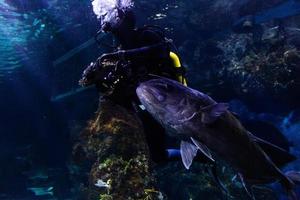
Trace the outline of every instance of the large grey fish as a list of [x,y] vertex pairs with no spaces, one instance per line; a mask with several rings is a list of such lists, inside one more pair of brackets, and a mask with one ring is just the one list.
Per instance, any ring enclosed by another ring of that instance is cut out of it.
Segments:
[[214,161],[213,154],[230,164],[237,172],[248,194],[253,197],[251,191],[247,186],[255,184],[266,184],[279,181],[286,190],[292,199],[297,199],[293,190],[295,181],[299,182],[300,178],[299,173],[295,172],[291,172],[284,174],[272,160],[272,157],[279,157],[285,160],[281,163],[287,163],[292,161],[296,158],[284,150],[268,142],[256,137],[244,128],[238,119],[228,109],[228,105],[224,103],[218,103],[207,95],[193,89],[186,87],[175,81],[164,78],[157,78],[140,84],[136,91],[141,102],[146,109],[166,130],[168,134],[181,140],[180,150],[185,167],[189,169],[198,150],[199,150],[210,159]]

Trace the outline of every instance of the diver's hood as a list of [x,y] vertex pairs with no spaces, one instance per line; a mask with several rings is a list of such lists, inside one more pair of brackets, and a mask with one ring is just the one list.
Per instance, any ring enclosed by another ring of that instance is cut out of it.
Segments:
[[101,15],[100,21],[101,19],[101,29],[105,32],[107,32],[118,29],[118,27],[120,27],[124,19],[123,14],[122,16],[122,11],[118,9],[113,9],[113,10],[102,16]]
[[94,12],[97,16],[98,20],[99,18],[101,22],[101,28],[104,32],[108,32],[119,28],[123,22],[126,16],[126,13],[132,11],[133,7],[133,2],[130,0],[94,0],[92,3]]

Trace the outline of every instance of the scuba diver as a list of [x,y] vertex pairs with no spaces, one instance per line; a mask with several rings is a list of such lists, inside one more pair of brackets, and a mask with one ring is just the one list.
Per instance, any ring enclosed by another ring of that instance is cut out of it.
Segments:
[[[115,6],[109,8],[102,8],[106,4],[102,1],[93,1],[94,11],[101,20],[101,31],[112,34],[120,44],[116,52],[101,55],[95,62],[90,64],[84,72],[80,84],[84,86],[95,84],[99,91],[103,94],[103,98],[108,99],[128,109],[135,109],[138,113],[144,125],[147,140],[153,160],[157,162],[164,161],[179,153],[179,151],[165,149],[164,138],[165,137],[164,130],[147,112],[142,110],[139,106],[140,104],[135,91],[139,83],[153,78],[153,75],[166,77],[175,80],[179,81],[186,85],[186,79],[183,77],[185,72],[176,53],[172,52],[171,49],[174,48],[171,40],[165,38],[163,31],[159,27],[147,26],[140,28],[135,28],[136,20],[135,15],[132,9],[133,5],[128,1],[117,1]],[[112,67],[107,67],[111,61],[115,61],[119,64],[112,64]],[[103,63],[106,63],[106,67],[104,67]]]
[[[171,40],[166,38],[164,32],[161,28],[154,26],[147,26],[140,28],[136,28],[136,19],[133,10],[133,3],[129,0],[116,0],[115,5],[111,5],[107,1],[101,0],[93,0],[94,12],[101,21],[101,31],[107,33],[111,33],[120,44],[116,51],[114,52],[101,55],[97,60],[89,65],[83,72],[82,78],[79,82],[81,86],[86,86],[94,84],[102,94],[102,99],[108,99],[128,109],[132,109],[137,113],[143,124],[146,138],[152,160],[157,163],[181,160],[180,149],[168,149],[165,131],[163,127],[146,111],[142,107],[136,94],[136,89],[140,83],[159,76],[164,77],[178,81],[187,86],[184,67],[182,67],[179,57],[171,49],[176,49]],[[198,162],[208,163],[211,167],[206,168],[213,177],[215,182],[220,186],[223,191],[227,192],[225,188],[217,177],[216,165],[200,154],[194,159]]]
[[[117,51],[115,52],[102,55],[96,62],[91,64],[98,69],[104,60],[114,60],[123,61],[122,65],[126,65],[126,67],[119,67],[124,69],[120,70],[104,78],[106,78],[105,84],[97,84],[98,88],[101,92],[114,88],[114,92],[110,97],[115,101],[122,99],[122,101],[116,102],[124,106],[130,107],[134,97],[136,97],[135,90],[139,82],[141,82],[146,79],[148,74],[153,74],[178,80],[185,84],[186,84],[184,77],[184,69],[181,65],[178,57],[175,53],[171,52],[172,45],[172,41],[165,38],[163,31],[160,28],[152,26],[148,26],[141,28],[135,28],[136,21],[134,12],[132,10],[132,4],[127,5],[123,5],[124,2],[128,4],[130,2],[122,0],[117,2],[117,6],[105,13],[100,15],[99,17],[101,21],[101,31],[108,33],[112,33],[120,45]],[[117,73],[121,76],[122,72],[122,77],[118,77]],[[128,99],[125,103],[124,99]],[[97,13],[94,8],[94,12]],[[124,63],[125,60],[127,64]]]

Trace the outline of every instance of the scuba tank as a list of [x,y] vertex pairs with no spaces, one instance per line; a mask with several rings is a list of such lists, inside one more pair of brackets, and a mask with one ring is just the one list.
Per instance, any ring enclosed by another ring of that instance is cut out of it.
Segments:
[[177,81],[181,83],[186,86],[187,86],[187,80],[185,76],[186,72],[186,70],[184,66],[182,66],[180,59],[178,55],[178,50],[173,41],[173,40],[166,37],[165,30],[158,26],[154,25],[147,25],[143,27],[138,29],[140,31],[151,31],[155,33],[168,45],[170,49],[169,57],[173,68],[171,70],[176,76]]

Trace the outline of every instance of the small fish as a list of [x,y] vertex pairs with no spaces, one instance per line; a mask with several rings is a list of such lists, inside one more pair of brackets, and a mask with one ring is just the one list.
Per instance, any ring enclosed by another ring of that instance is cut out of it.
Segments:
[[102,180],[98,179],[96,184],[94,185],[100,188],[110,188],[110,185],[106,182],[105,182]]
[[33,187],[31,188],[27,188],[27,190],[31,191],[37,196],[42,196],[49,195],[53,196],[54,192],[53,194],[53,189],[55,188],[51,187]]
[[35,18],[32,25],[35,26],[40,23],[40,20]]
[[277,155],[286,156],[291,163],[296,158],[283,149],[259,138],[255,136],[245,129],[238,119],[229,111],[227,103],[218,103],[207,95],[193,89],[186,87],[175,81],[164,78],[156,78],[140,84],[136,91],[141,102],[149,113],[164,127],[170,136],[181,140],[180,150],[184,166],[189,169],[198,150],[202,153],[209,159],[214,161],[213,153],[231,165],[236,171],[248,195],[253,199],[254,198],[249,185],[262,184],[268,184],[274,182],[279,181],[286,190],[291,198],[295,200],[297,199],[294,189],[294,181],[297,182],[300,177],[299,173],[284,174],[272,160],[269,155]]

